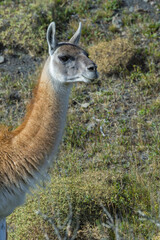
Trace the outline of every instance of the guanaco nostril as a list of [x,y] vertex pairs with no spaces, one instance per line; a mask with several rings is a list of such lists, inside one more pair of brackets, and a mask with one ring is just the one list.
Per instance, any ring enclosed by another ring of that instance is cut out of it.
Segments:
[[96,65],[90,65],[90,66],[86,68],[90,71],[96,71],[97,67]]

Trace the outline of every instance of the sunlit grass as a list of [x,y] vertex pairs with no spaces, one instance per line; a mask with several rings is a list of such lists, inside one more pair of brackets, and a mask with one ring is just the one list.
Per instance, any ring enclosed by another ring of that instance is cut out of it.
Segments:
[[[11,1],[2,1],[0,13],[2,17],[0,21],[1,31],[1,42],[11,55],[18,47],[23,52],[35,56],[46,56],[47,46],[45,39],[46,29],[49,22],[54,20],[57,24],[58,38],[69,38],[77,28],[78,22],[82,20],[82,45],[86,47],[90,54],[90,58],[97,62],[100,78],[92,85],[85,85],[80,84],[74,87],[71,95],[66,129],[60,151],[53,166],[50,170],[51,181],[46,183],[47,189],[35,191],[34,195],[28,196],[26,204],[15,211],[8,219],[9,239],[23,240],[28,239],[44,239],[46,232],[50,239],[57,239],[53,226],[45,221],[35,212],[39,209],[50,217],[54,217],[57,226],[64,223],[69,211],[70,204],[72,205],[73,215],[73,222],[70,231],[72,235],[78,218],[80,223],[77,239],[115,239],[114,229],[109,229],[101,223],[107,224],[108,220],[101,204],[109,211],[115,221],[118,215],[118,227],[120,235],[125,239],[152,239],[158,235],[158,229],[154,223],[149,221],[142,221],[138,213],[139,209],[155,219],[159,219],[159,178],[160,126],[159,122],[160,112],[160,103],[159,96],[160,82],[158,70],[159,53],[158,34],[159,24],[152,21],[147,14],[122,12],[123,26],[126,36],[121,36],[121,31],[115,31],[105,23],[111,24],[112,17],[118,9],[123,7],[122,1],[78,1],[73,1],[69,4],[62,0],[52,1],[47,0],[43,2],[37,0],[20,3]],[[22,76],[13,80],[10,74],[5,74],[2,70],[0,84],[1,91],[0,100],[1,106],[0,110],[1,124],[11,125],[15,128],[20,123],[25,112],[25,108],[32,94],[32,89],[35,84],[35,76],[26,77]],[[14,90],[19,93],[20,101],[10,97]],[[66,225],[60,231],[64,237]],[[145,44],[140,44],[143,37]]]

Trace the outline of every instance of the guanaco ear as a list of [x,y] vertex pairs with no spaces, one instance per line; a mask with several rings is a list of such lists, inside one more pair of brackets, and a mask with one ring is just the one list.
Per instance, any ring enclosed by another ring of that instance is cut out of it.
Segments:
[[46,34],[49,50],[49,54],[52,55],[54,51],[54,50],[57,45],[56,34],[55,36],[56,31],[55,22],[51,22],[49,26],[48,27],[47,32],[47,36]]
[[79,26],[77,30],[70,40],[68,41],[72,44],[78,45],[80,39],[81,33],[81,29],[82,25],[80,21],[79,24]]

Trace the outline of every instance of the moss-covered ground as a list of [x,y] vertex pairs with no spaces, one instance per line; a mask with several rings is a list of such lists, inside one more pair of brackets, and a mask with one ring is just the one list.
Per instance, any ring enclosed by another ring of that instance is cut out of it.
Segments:
[[160,57],[159,36],[160,32],[159,12],[160,4],[156,1],[137,1],[136,5],[130,1],[112,0],[84,1],[49,0],[41,1],[37,0],[19,1],[6,0],[0,2],[0,55],[4,56],[5,61],[0,64],[0,115],[1,123],[13,128],[17,127],[25,113],[25,108],[32,94],[32,90],[41,69],[41,64],[47,56],[47,43],[45,37],[48,24],[52,21],[56,21],[58,39],[62,41],[70,38],[78,26],[78,22],[82,21],[82,32],[81,45],[89,52],[90,58],[97,62],[100,78],[92,85],[79,84],[74,86],[70,100],[66,129],[58,156],[49,172],[51,178],[44,188],[40,188],[28,196],[25,204],[8,217],[8,240],[77,239],[87,240],[122,239],[152,239],[156,240],[160,239],[160,122]]

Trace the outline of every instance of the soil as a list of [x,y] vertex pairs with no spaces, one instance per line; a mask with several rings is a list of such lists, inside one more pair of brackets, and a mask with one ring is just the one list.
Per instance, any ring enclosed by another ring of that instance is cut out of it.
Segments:
[[126,6],[128,7],[130,12],[136,11],[141,12],[146,12],[153,17],[154,17],[154,19],[158,21],[160,18],[160,13],[157,13],[156,9],[157,7],[158,2],[159,4],[159,0],[126,0],[124,1]]
[[42,62],[42,58],[40,57],[33,57],[28,54],[27,54],[22,51],[12,54],[5,54],[6,50],[6,49],[1,48],[0,51],[2,56],[4,56],[4,62],[0,64],[0,71],[3,76],[3,74],[5,75],[7,74],[11,76],[13,80],[22,76],[22,77],[26,77],[34,72],[36,67]]

